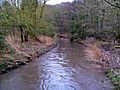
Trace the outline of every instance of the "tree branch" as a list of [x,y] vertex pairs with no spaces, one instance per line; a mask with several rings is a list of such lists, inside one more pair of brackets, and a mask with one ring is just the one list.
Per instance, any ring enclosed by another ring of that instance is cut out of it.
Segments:
[[44,0],[41,11],[40,15],[40,19],[41,19],[43,14],[44,8],[48,0]]
[[120,9],[120,6],[115,5],[106,0],[104,0],[105,2],[112,6]]

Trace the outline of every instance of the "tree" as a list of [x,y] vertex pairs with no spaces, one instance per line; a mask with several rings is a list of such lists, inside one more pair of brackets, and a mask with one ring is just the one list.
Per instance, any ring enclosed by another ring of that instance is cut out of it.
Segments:
[[[2,19],[3,17],[4,25],[2,21],[1,23],[3,24],[0,26],[4,27],[2,26],[6,27],[7,24],[8,28],[13,29],[14,26],[14,28],[18,28],[19,31],[20,29],[21,35],[21,42],[27,42],[28,40],[28,36],[31,35],[35,36],[36,33],[34,33],[38,31],[37,29],[41,30],[40,29],[39,26],[41,23],[41,21],[42,17],[46,2],[48,1],[46,0],[31,0],[33,1],[29,0],[8,0],[10,1],[5,0],[5,2],[1,5],[5,6],[4,3],[6,4],[7,1],[9,3],[9,7],[3,8],[5,9],[1,11],[4,13],[1,13]],[[8,13],[10,11],[12,12],[9,15]],[[9,11],[7,13],[6,9],[7,10]],[[11,9],[9,10],[7,9]]]

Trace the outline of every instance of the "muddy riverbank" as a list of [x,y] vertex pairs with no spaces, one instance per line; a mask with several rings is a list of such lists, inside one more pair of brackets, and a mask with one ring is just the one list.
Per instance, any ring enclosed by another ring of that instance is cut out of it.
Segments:
[[76,41],[80,43],[80,44],[84,44],[82,45],[86,46],[87,50],[86,48],[86,53],[88,53],[88,57],[90,57],[90,60],[99,65],[100,65],[101,69],[101,70],[105,72],[107,77],[111,78],[110,79],[116,87],[117,89],[115,90],[120,90],[120,50],[119,48],[115,48],[115,46],[111,44],[110,44],[107,42],[98,41],[94,40],[79,40],[81,41]]
[[15,55],[10,55],[9,53],[4,55],[3,58],[0,58],[5,60],[1,60],[0,63],[1,63],[0,74],[6,73],[11,71],[12,70],[17,69],[17,68],[27,64],[28,63],[35,60],[36,58],[50,50],[56,46],[56,40],[55,38],[51,38],[46,36],[41,36],[37,38],[40,39],[38,40],[40,41],[33,39],[30,41],[21,45],[21,44],[18,40],[14,40],[10,37],[7,37],[6,40],[8,44],[9,42],[9,46],[10,45],[13,50],[14,48],[14,52],[13,54]]
[[106,73],[106,74],[111,80],[116,87],[117,89],[115,90],[120,90],[120,49],[114,47],[116,46],[109,44],[105,44],[101,46],[102,50],[103,58],[102,59],[103,69]]

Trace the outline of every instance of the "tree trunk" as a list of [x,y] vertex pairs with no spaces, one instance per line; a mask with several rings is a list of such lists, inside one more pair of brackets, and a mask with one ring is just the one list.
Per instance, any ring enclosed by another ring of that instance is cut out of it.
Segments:
[[28,42],[28,35],[27,30],[24,35],[25,42]]
[[24,37],[22,36],[24,36],[23,33],[23,28],[24,27],[20,26],[21,36],[21,40],[22,44],[24,41]]

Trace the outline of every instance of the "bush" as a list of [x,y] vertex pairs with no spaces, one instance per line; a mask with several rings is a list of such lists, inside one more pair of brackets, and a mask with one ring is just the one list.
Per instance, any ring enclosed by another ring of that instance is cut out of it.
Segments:
[[5,60],[1,60],[0,65],[0,70],[4,69],[6,66]]
[[0,50],[4,50],[7,46],[6,42],[5,41],[4,36],[0,35]]
[[115,73],[117,72],[113,69],[110,70],[106,72],[107,75],[111,80],[116,87],[116,89],[114,90],[120,90],[120,82],[119,84],[120,80],[120,76]]

